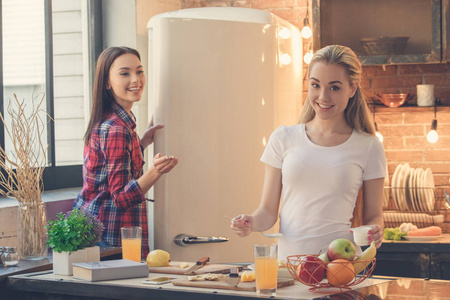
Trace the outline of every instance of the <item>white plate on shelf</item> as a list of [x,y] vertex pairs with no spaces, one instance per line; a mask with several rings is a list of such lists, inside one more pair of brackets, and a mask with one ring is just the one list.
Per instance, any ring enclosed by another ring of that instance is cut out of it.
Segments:
[[417,201],[418,206],[420,211],[426,211],[425,202],[424,204],[423,185],[423,177],[424,171],[421,167],[417,175],[416,181]]
[[408,172],[410,168],[409,164],[405,163],[399,173],[397,181],[398,193],[398,202],[401,210],[405,211],[409,211],[407,204],[406,205],[405,188],[405,178],[406,172]]
[[409,211],[415,211],[415,208],[413,203],[411,190],[412,182],[412,173],[414,172],[414,168],[410,168],[405,170],[404,179],[404,189],[405,203]]
[[389,185],[389,175],[387,163],[386,164],[386,176],[384,180],[383,197],[383,208],[387,208],[389,203],[390,190]]
[[433,176],[432,172],[430,168],[425,169],[424,178],[424,183],[425,191],[424,189],[428,211],[432,211],[434,209],[435,203],[434,191],[435,185]]
[[403,238],[409,241],[432,241],[437,239],[441,237],[443,235],[438,235],[440,236],[404,236]]
[[420,171],[420,168],[416,168],[413,173],[412,182],[412,193],[414,205],[416,209],[416,211],[420,211],[421,210],[419,205],[418,194],[418,182],[417,184],[418,179],[418,175]]
[[397,186],[398,188],[397,182],[398,174],[402,168],[403,166],[403,164],[399,164],[396,168],[393,175],[391,183],[392,190],[392,194],[393,198],[395,204],[398,209],[401,209],[398,202],[398,191]]
[[407,186],[406,192],[406,196],[408,205],[409,205],[411,210],[413,211],[417,211],[414,199],[414,178],[415,168],[411,168],[407,177],[406,188]]

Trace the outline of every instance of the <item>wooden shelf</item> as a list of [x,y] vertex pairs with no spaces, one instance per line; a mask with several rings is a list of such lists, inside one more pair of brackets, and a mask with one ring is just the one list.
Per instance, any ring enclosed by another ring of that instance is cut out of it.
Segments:
[[[409,105],[397,107],[393,107],[393,108],[385,106],[386,105],[376,103],[376,113],[380,113],[385,112],[393,113],[412,112],[412,113],[416,112],[420,113],[425,112],[434,112],[434,106],[428,107],[419,107],[415,105]],[[450,112],[450,106],[448,105],[438,105],[437,107],[437,111],[439,112],[441,111]],[[369,103],[369,107],[372,112],[373,112],[373,103]]]

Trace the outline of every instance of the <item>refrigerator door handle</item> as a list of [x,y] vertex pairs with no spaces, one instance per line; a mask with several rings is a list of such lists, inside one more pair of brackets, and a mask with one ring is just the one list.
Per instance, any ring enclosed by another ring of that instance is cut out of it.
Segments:
[[191,235],[185,234],[179,234],[173,239],[176,245],[186,247],[192,244],[215,243],[223,242],[227,242],[230,238],[222,237],[196,237]]

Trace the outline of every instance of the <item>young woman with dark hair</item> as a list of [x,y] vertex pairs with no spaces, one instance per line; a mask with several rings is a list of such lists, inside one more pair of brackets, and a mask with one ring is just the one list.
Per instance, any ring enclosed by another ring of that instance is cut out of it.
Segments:
[[143,150],[153,142],[153,136],[156,130],[162,128],[163,124],[154,126],[152,119],[141,139],[137,136],[135,118],[131,110],[134,103],[140,101],[145,84],[145,76],[139,53],[133,49],[125,47],[110,47],[102,52],[98,59],[94,84],[94,91],[91,116],[85,136],[83,175],[83,187],[75,202],[74,207],[83,208],[98,216],[103,223],[105,228],[102,238],[102,245],[121,246],[120,228],[128,226],[142,226],[142,257],[146,257],[149,250],[147,216],[145,195],[148,191],[164,173],[168,172],[179,162],[175,156],[163,156],[159,153],[153,158],[153,163],[144,174],[143,169]]

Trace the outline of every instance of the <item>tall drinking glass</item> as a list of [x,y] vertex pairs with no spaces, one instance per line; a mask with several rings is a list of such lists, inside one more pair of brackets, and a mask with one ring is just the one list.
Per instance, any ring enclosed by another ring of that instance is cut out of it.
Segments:
[[255,245],[254,248],[255,262],[255,266],[256,286],[258,294],[272,294],[276,293],[277,287],[277,282],[278,262],[277,258],[278,246],[277,244],[265,244],[263,245]]
[[138,226],[131,227],[122,227],[121,230],[122,252],[122,258],[139,262],[141,262],[141,246],[142,228]]

